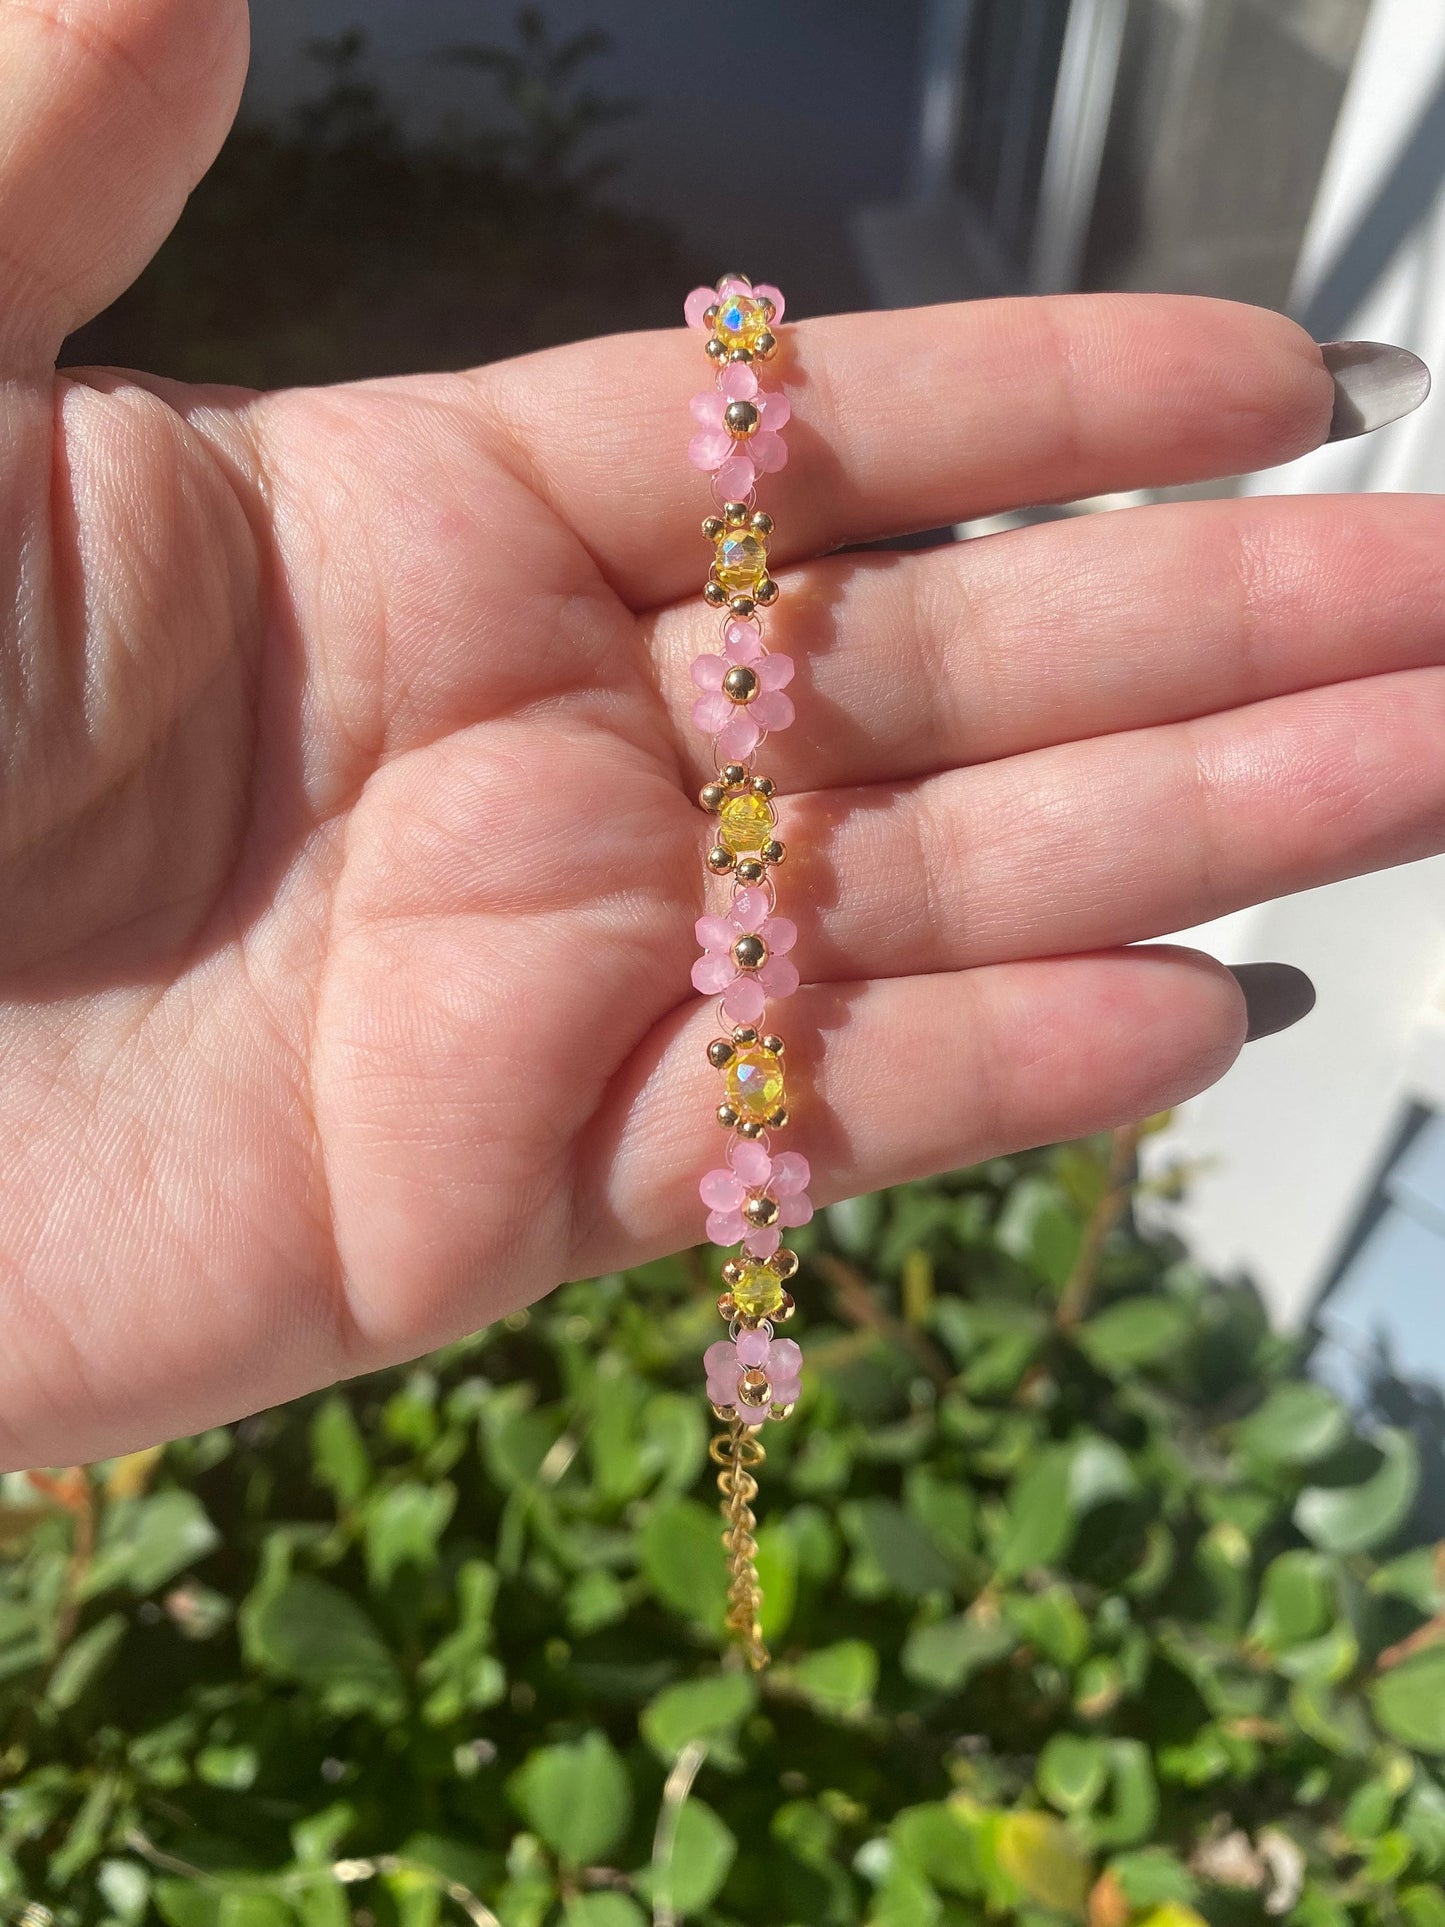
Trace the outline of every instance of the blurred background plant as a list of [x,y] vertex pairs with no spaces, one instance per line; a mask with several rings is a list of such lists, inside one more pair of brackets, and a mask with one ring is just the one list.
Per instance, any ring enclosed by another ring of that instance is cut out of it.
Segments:
[[245,111],[160,253],[131,290],[67,344],[64,360],[153,368],[175,377],[265,387],[449,368],[523,352],[619,326],[672,325],[678,294],[703,274],[662,222],[611,206],[597,197],[614,163],[597,150],[597,134],[632,113],[632,104],[589,87],[585,71],[608,43],[596,30],[556,39],[534,9],[522,9],[509,40],[442,47],[436,59],[496,82],[501,111],[428,132],[411,131],[375,78],[366,34],[356,28],[305,43],[304,58],[317,72],[316,87],[281,117]]
[[761,1549],[776,1667],[760,1681],[717,1657],[725,1582],[696,1362],[715,1316],[702,1253],[578,1285],[423,1363],[111,1464],[5,1482],[0,1637],[6,1791],[0,1798],[0,1892],[75,1926],[430,1927],[451,1917],[515,1927],[636,1927],[640,1921],[917,1927],[992,1917],[1024,1927],[1183,1927],[1278,1917],[1309,1927],[1445,1920],[1445,1561],[1420,1539],[1422,1450],[1408,1426],[1355,1421],[1333,1394],[1301,1376],[1301,1346],[1276,1335],[1251,1287],[1204,1277],[1172,1240],[1140,1232],[1131,1207],[1136,1133],[1123,1132],[834,1207],[799,1235],[810,1381],[794,1419],[769,1429]]

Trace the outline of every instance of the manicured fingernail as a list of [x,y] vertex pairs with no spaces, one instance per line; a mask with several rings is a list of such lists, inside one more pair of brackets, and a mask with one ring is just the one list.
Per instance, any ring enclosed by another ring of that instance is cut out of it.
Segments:
[[1316,1001],[1315,987],[1309,977],[1296,967],[1281,962],[1258,962],[1229,967],[1244,996],[1247,1015],[1246,1041],[1252,1041],[1278,1033],[1294,1025],[1310,1012]]
[[1411,351],[1389,344],[1366,341],[1340,341],[1320,344],[1323,361],[1334,380],[1335,400],[1328,441],[1337,442],[1364,435],[1412,413],[1426,400],[1431,388],[1431,374],[1425,363]]

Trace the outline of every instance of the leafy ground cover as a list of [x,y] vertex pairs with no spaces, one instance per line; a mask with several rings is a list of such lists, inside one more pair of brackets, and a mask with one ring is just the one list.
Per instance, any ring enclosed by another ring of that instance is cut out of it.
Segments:
[[775,1669],[758,1682],[718,1656],[724,1582],[696,1360],[715,1328],[708,1260],[696,1253],[580,1285],[430,1360],[127,1460],[6,1481],[0,1518],[0,1891],[12,1916],[119,1927],[425,1927],[463,1918],[510,1927],[634,1927],[647,1920],[719,1927],[932,1927],[933,1923],[1179,1927],[1280,1918],[1304,1927],[1445,1920],[1445,1572],[1421,1536],[1421,1448],[1406,1426],[1365,1429],[1300,1371],[1300,1348],[1273,1333],[1250,1286],[1208,1279],[1169,1240],[1140,1234],[1125,1207],[1129,1139],[1071,1145],[831,1209],[800,1236],[808,1389],[792,1421],[768,1428],[761,1541]]

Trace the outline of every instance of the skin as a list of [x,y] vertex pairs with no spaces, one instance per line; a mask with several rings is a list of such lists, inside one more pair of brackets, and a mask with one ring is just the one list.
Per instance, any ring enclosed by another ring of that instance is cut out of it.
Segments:
[[[432,1346],[573,1277],[644,1260],[698,1235],[697,1177],[719,1153],[711,1010],[687,990],[705,839],[686,664],[717,627],[700,596],[707,489],[682,455],[705,364],[687,331],[602,340],[468,373],[272,395],[189,388],[130,372],[53,369],[61,339],[138,273],[214,153],[233,112],[247,56],[240,0],[6,0],[0,7],[0,494],[0,1460],[10,1467],[91,1459],[225,1419]],[[833,556],[838,545],[1027,503],[1233,473],[1296,456],[1325,438],[1333,390],[1314,345],[1280,316],[1196,299],[1083,297],[806,321],[785,329],[792,463],[767,485],[783,594],[770,633],[799,660],[799,724],[767,746],[792,855],[781,877],[806,982],[779,1014],[817,1202],[1157,1111],[1217,1079],[1240,1049],[1246,1016],[1233,978],[1197,954],[1121,947],[1249,902],[1445,847],[1445,511],[1431,498],[1311,499],[1178,505],[1065,522],[923,555]]]

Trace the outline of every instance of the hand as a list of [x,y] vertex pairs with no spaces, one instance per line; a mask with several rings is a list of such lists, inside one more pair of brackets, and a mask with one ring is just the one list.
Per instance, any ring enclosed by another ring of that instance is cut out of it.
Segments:
[[[5,622],[0,658],[0,1451],[9,1466],[92,1458],[223,1419],[434,1345],[573,1277],[641,1261],[699,1236],[698,1177],[718,1151],[712,1010],[687,987],[703,884],[705,744],[690,727],[688,663],[717,627],[701,597],[707,488],[684,460],[699,346],[685,330],[595,342],[469,373],[265,396],[51,364],[64,334],[138,272],[221,139],[243,76],[245,23],[240,0],[14,0],[0,12],[0,220]],[[1091,297],[807,321],[786,331],[792,464],[768,489],[784,592],[771,633],[801,661],[798,726],[771,744],[805,988],[781,1013],[820,1201],[1149,1113],[1199,1090],[1232,1062],[1247,1023],[1237,981],[1202,956],[1120,947],[1262,898],[1431,852],[1445,843],[1445,510],[1433,499],[1229,501],[1096,516],[928,553],[824,556],[838,545],[1030,502],[1218,476],[1291,457],[1325,438],[1334,394],[1317,348],[1279,316],[1201,300]]]

